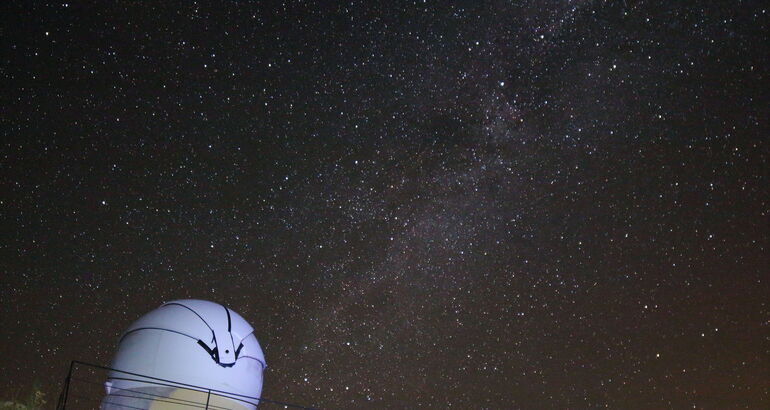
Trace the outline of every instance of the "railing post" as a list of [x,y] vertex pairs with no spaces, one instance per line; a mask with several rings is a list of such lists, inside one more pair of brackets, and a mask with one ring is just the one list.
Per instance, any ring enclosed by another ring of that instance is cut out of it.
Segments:
[[211,394],[211,390],[209,389],[207,392],[207,399],[205,409],[208,410],[209,406],[210,398]]
[[67,391],[69,384],[70,381],[69,374],[65,379],[64,385],[59,397],[56,408],[57,410],[61,410],[65,408],[65,406]]
[[64,410],[66,407],[71,380],[71,378],[75,364],[75,360],[71,361],[69,370],[67,376],[65,380],[65,385],[57,407],[58,408]]

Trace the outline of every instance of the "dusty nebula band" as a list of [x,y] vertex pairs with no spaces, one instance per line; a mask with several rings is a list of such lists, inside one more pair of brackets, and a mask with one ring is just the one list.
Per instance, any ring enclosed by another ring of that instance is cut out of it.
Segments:
[[322,408],[768,408],[768,197],[768,12],[760,1],[655,2],[651,1],[419,1],[401,2],[102,2],[10,2],[1,16],[0,169],[0,401],[21,401],[32,391],[54,403],[71,360],[108,364],[126,327],[168,300],[203,299],[233,308],[255,328],[267,363],[262,391],[268,398]]

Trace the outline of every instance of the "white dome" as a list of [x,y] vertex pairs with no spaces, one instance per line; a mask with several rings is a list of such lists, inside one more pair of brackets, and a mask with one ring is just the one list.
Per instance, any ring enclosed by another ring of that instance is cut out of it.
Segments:
[[[204,300],[177,300],[165,304],[138,319],[123,334],[110,367],[127,373],[110,371],[106,385],[108,395],[103,402],[102,409],[110,408],[109,404],[125,406],[126,391],[138,392],[146,390],[143,401],[150,401],[145,397],[156,396],[171,397],[173,390],[183,387],[195,386],[248,397],[260,397],[265,365],[264,355],[251,327],[240,315],[221,305]],[[253,408],[257,401],[245,399],[232,408]],[[165,380],[161,382],[138,376],[142,375]],[[157,408],[157,403],[139,408]],[[131,405],[136,407],[137,403],[135,399]],[[110,394],[116,397],[110,402]],[[228,394],[218,393],[226,398]]]

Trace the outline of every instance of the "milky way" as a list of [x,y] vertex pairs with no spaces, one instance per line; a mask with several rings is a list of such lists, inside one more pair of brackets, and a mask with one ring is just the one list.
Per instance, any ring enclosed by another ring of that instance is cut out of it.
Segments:
[[36,382],[54,402],[72,359],[108,364],[121,332],[135,319],[168,300],[193,297],[225,303],[253,325],[267,357],[264,397],[325,408],[412,408],[417,406],[475,408],[610,408],[767,407],[770,369],[768,251],[768,12],[758,1],[677,4],[629,1],[547,1],[351,3],[333,6],[304,2],[234,2],[212,5],[188,2],[36,3],[17,5],[2,16],[2,156],[0,162],[0,225],[3,235],[0,316],[0,400],[25,395]]

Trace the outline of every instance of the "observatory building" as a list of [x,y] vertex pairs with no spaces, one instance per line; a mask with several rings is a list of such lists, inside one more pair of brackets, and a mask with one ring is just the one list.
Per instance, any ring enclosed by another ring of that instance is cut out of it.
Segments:
[[178,300],[166,303],[138,319],[122,334],[105,385],[106,394],[101,403],[101,410],[133,409],[180,409],[180,404],[237,410],[254,410],[261,395],[265,358],[251,326],[237,313],[219,304],[202,300]]

